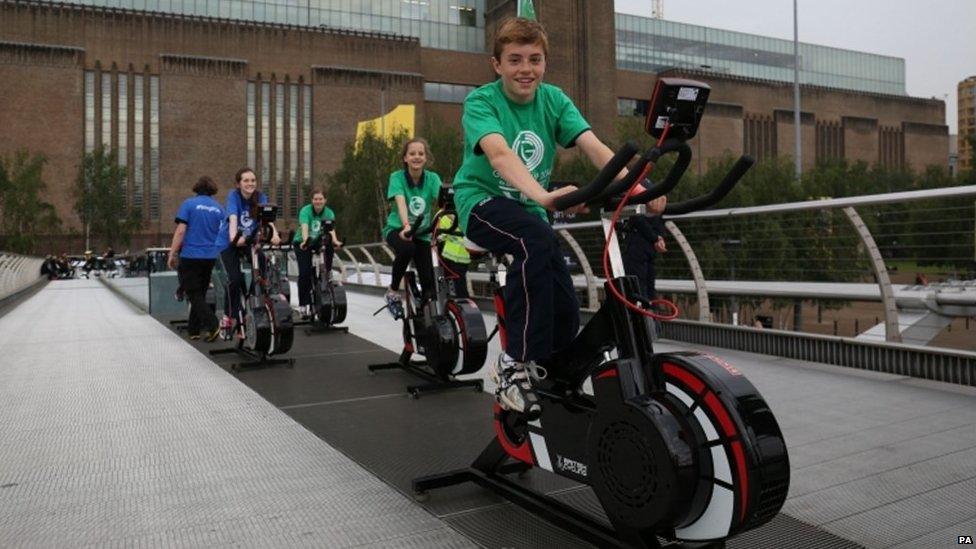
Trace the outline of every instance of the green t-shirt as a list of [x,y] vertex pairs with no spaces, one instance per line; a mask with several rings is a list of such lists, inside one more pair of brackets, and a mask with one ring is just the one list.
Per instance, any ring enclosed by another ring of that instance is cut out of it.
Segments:
[[[403,226],[394,200],[395,196],[404,196],[407,204],[408,217],[411,221],[419,215],[423,216],[422,221],[415,230],[420,231],[429,226],[432,218],[432,211],[436,204],[441,185],[441,178],[435,172],[424,170],[419,184],[415,186],[408,183],[409,173],[404,169],[391,173],[388,186],[387,197],[392,203],[391,211],[383,229],[384,240],[392,232],[402,230]],[[430,242],[431,236],[429,233],[418,238],[426,242]]]
[[540,85],[533,100],[523,105],[512,102],[504,94],[501,79],[471,91],[464,102],[462,122],[465,137],[463,162],[454,179],[455,201],[462,230],[466,232],[469,215],[474,206],[486,197],[505,197],[520,201],[526,209],[546,219],[546,212],[539,204],[523,196],[521,192],[501,179],[492,167],[478,142],[487,135],[494,133],[500,134],[536,179],[547,191],[556,155],[556,144],[566,148],[573,146],[577,137],[589,129],[589,125],[566,94],[558,87],[544,83]]
[[319,214],[315,214],[314,209],[312,204],[307,204],[300,210],[299,217],[299,227],[292,242],[301,244],[302,240],[302,234],[301,225],[307,224],[309,228],[309,240],[314,240],[321,234],[322,230],[323,221],[335,221],[335,214],[333,210],[326,205]]

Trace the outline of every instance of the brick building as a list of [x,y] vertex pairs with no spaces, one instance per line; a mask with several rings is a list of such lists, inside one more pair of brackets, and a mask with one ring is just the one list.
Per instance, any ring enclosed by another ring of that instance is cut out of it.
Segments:
[[[329,2],[304,8],[243,0],[171,3],[167,0],[148,0],[130,9],[26,1],[0,0],[0,156],[22,148],[47,155],[48,196],[68,228],[78,230],[70,189],[83,153],[103,144],[117,151],[128,173],[127,201],[144,213],[145,228],[136,245],[165,242],[172,230],[172,215],[197,177],[208,173],[228,189],[239,166],[254,166],[264,189],[292,218],[304,201],[298,189],[315,174],[335,170],[358,121],[378,116],[383,108],[403,103],[416,104],[418,119],[459,124],[461,102],[468,91],[492,79],[488,49],[492,28],[516,10],[512,0]],[[706,80],[714,89],[702,129],[692,144],[703,159],[728,151],[749,152],[761,158],[793,152],[792,84],[781,79],[783,64],[793,63],[778,40],[614,14],[612,0],[548,0],[536,3],[538,16],[551,35],[548,79],[571,95],[599,134],[612,135],[616,117],[639,114],[658,73]],[[805,45],[812,53],[804,54],[802,132],[804,165],[830,156],[915,167],[947,164],[948,138],[943,101],[904,96],[904,61],[840,50],[849,59],[832,69],[833,49]],[[355,13],[356,5],[370,5],[370,14]]]

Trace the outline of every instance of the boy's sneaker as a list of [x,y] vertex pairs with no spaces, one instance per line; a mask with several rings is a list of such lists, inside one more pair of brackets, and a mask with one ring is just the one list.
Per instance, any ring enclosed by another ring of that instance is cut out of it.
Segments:
[[518,362],[502,352],[497,362],[489,370],[489,377],[496,385],[495,395],[500,405],[505,409],[523,413],[528,421],[536,420],[542,414],[542,407],[537,395],[533,389],[530,378],[541,379],[545,377],[545,369],[530,362],[526,363]]
[[404,318],[404,311],[401,299],[398,292],[392,290],[388,290],[385,296],[387,307],[394,319],[397,320]]

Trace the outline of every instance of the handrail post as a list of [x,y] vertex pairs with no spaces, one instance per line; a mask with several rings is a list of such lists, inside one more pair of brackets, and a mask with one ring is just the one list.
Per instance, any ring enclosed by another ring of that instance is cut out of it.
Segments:
[[585,277],[587,288],[587,309],[593,311],[597,310],[599,303],[595,277],[592,268],[581,247],[576,240],[572,237],[567,229],[561,229],[557,231],[567,242],[579,261]]
[[665,226],[674,237],[685,256],[689,266],[696,289],[699,305],[699,321],[704,322],[712,322],[708,293],[701,267],[693,248],[675,223],[671,221],[666,221]]
[[884,309],[886,341],[898,343],[902,342],[899,326],[897,308],[886,266],[870,230],[853,207],[848,206],[843,209],[844,213],[854,227],[867,251],[879,288]]

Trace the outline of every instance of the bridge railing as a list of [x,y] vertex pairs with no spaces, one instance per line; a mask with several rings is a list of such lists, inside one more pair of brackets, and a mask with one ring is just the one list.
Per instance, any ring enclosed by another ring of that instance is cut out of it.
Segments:
[[40,271],[44,260],[40,258],[0,251],[0,300],[7,298],[27,288],[41,280],[42,276]]

